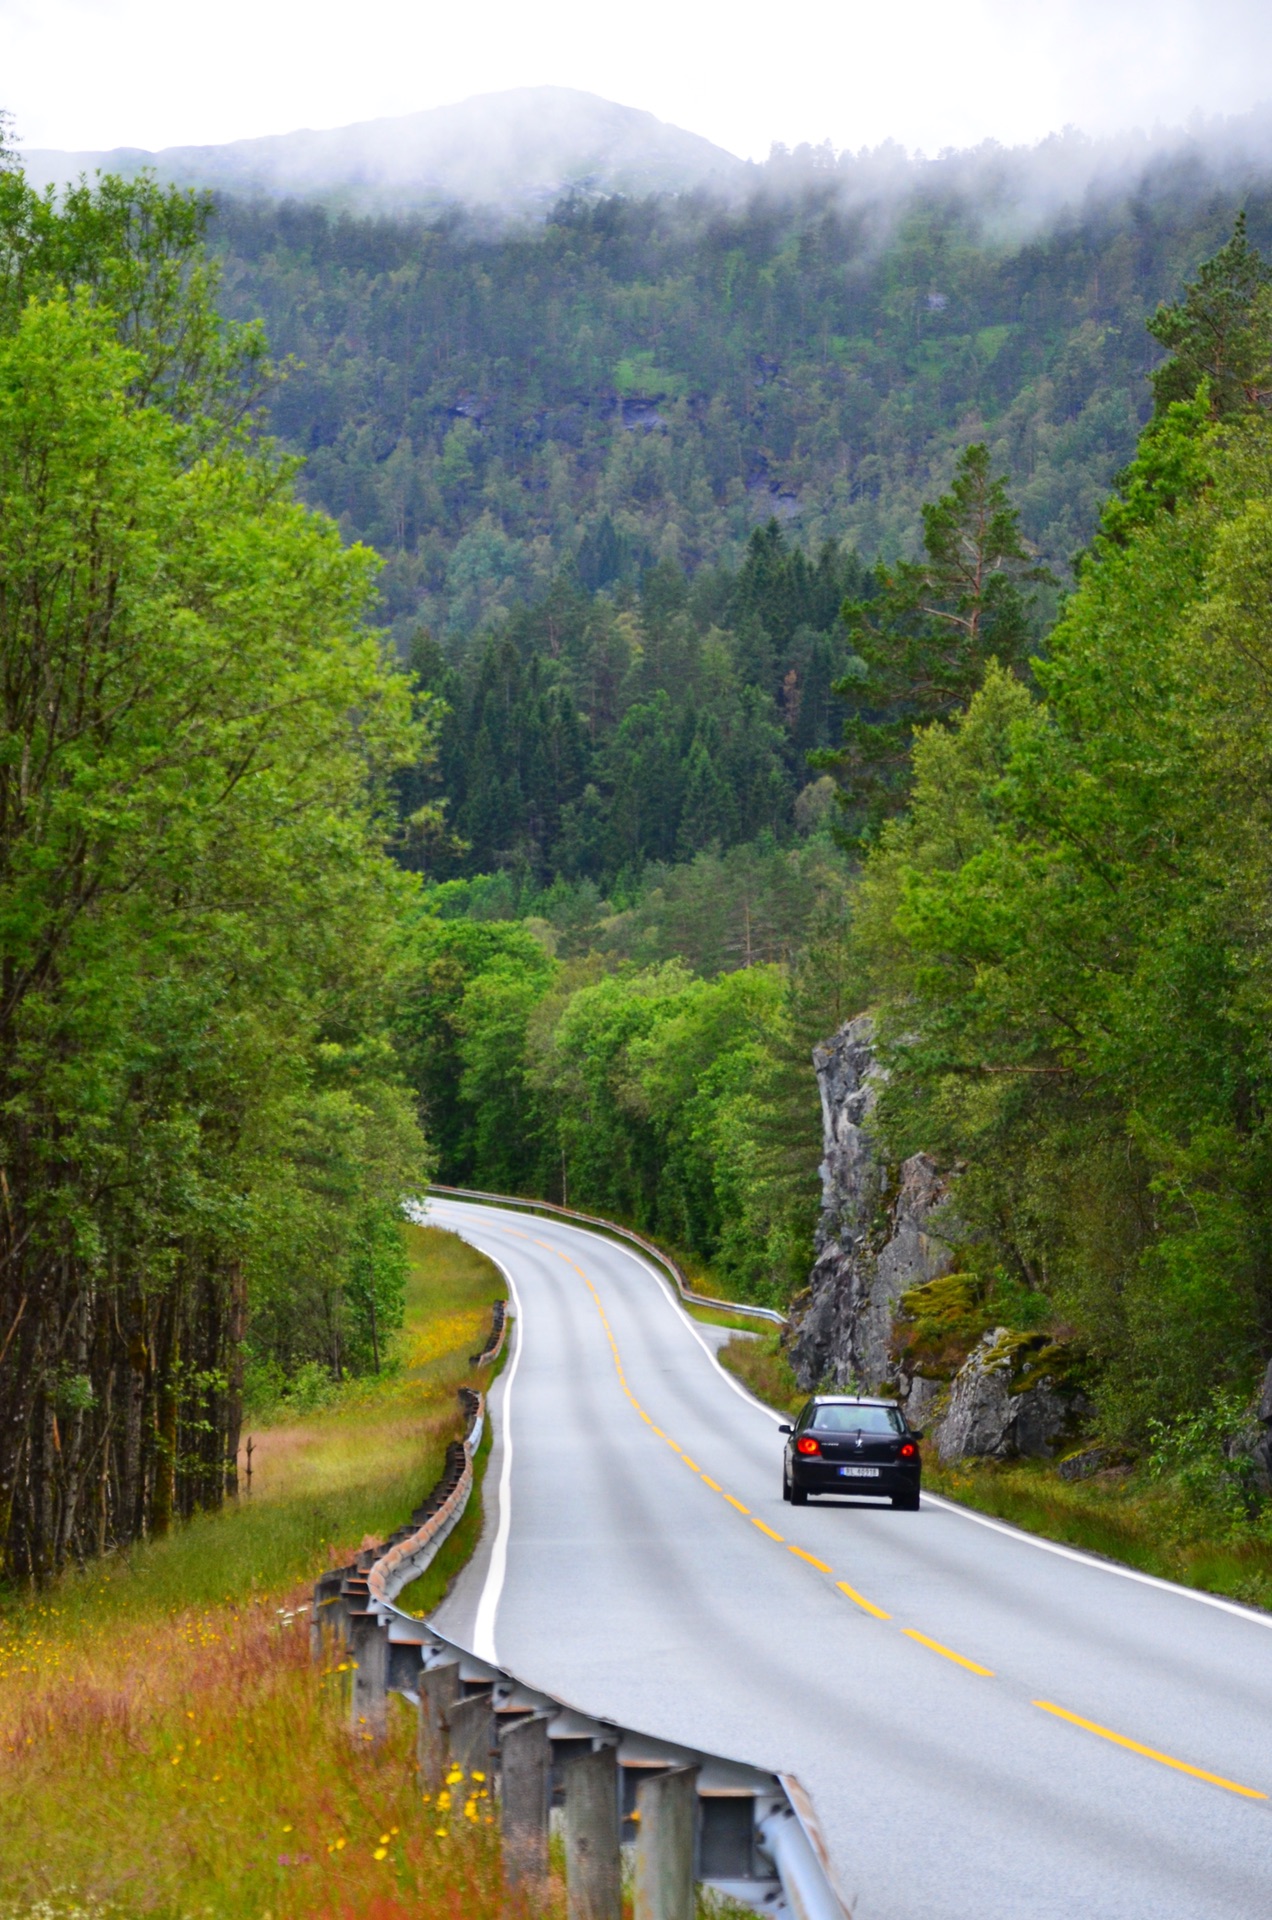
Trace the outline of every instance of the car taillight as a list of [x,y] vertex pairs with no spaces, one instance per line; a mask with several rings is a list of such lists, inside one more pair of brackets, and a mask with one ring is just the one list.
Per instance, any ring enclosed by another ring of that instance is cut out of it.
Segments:
[[899,1451],[899,1457],[903,1459],[915,1458],[918,1450],[912,1442],[907,1441],[900,1446]]
[[796,1449],[801,1455],[810,1456],[820,1454],[821,1449],[818,1441],[810,1435],[806,1435],[799,1438],[796,1443]]

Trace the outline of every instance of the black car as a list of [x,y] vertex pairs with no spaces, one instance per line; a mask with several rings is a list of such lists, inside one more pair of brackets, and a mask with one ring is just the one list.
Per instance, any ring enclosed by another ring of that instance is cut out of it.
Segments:
[[920,1503],[921,1460],[918,1445],[922,1432],[910,1429],[900,1408],[888,1400],[855,1396],[817,1395],[806,1404],[793,1427],[784,1424],[779,1430],[787,1435],[783,1472],[783,1499],[794,1504],[806,1504],[810,1494],[852,1494],[889,1496],[894,1508],[917,1510]]

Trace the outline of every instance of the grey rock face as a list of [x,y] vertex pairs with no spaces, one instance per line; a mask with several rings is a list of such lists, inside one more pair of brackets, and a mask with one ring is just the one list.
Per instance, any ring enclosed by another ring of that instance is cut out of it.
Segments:
[[1062,1436],[1072,1412],[1073,1400],[1045,1379],[1020,1391],[1011,1391],[1019,1344],[1006,1327],[987,1332],[953,1380],[946,1411],[934,1434],[941,1458],[945,1463],[962,1458],[1050,1457]]
[[[808,1292],[793,1309],[787,1352],[800,1384],[811,1389],[827,1379],[842,1387],[896,1386],[897,1376],[891,1353],[892,1324],[902,1293],[949,1270],[952,1251],[928,1226],[932,1215],[948,1198],[949,1184],[927,1154],[916,1154],[902,1164],[896,1193],[889,1194],[888,1171],[876,1155],[867,1125],[885,1075],[872,1053],[872,1021],[864,1014],[846,1023],[829,1042],[813,1050],[823,1111],[822,1207]],[[907,1407],[913,1407],[913,1391],[933,1383],[905,1382]]]

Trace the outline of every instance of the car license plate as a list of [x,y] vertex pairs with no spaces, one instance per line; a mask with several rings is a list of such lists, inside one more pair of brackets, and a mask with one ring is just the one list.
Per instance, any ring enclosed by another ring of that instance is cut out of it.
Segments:
[[880,1468],[871,1466],[840,1466],[839,1471],[841,1477],[855,1477],[862,1478],[879,1477]]

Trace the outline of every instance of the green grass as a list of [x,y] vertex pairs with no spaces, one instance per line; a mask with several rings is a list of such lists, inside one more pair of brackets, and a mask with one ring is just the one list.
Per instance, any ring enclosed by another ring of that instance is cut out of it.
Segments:
[[781,1345],[781,1329],[774,1328],[757,1339],[729,1341],[719,1352],[720,1362],[738,1377],[758,1399],[778,1411],[795,1414],[808,1399],[808,1392],[799,1386]]
[[1152,1479],[1146,1472],[1098,1474],[1087,1480],[1065,1483],[1047,1462],[965,1462],[943,1468],[929,1449],[924,1462],[924,1485],[930,1490],[1042,1536],[1114,1559],[1144,1572],[1265,1609],[1272,1609],[1272,1542],[1258,1522],[1226,1515],[1192,1497],[1174,1478]]
[[456,1389],[476,1380],[467,1356],[485,1343],[491,1302],[506,1291],[498,1270],[461,1240],[432,1228],[406,1228],[412,1259],[404,1328],[393,1373],[348,1385],[329,1410],[256,1432],[252,1493],[214,1513],[197,1516],[170,1536],[70,1574],[50,1593],[33,1599],[10,1593],[0,1601],[0,1639],[34,1621],[57,1620],[63,1633],[160,1613],[278,1594],[355,1552],[365,1535],[383,1536],[397,1526],[439,1477],[448,1441],[462,1430]]
[[[407,1229],[413,1266],[406,1324],[393,1374],[345,1390],[330,1410],[260,1432],[252,1494],[143,1548],[71,1577],[39,1596],[8,1594],[0,1607],[0,1917],[82,1914],[84,1920],[215,1916],[215,1920],[421,1920],[520,1911],[502,1892],[497,1840],[480,1797],[445,1808],[423,1804],[415,1788],[412,1715],[394,1698],[388,1743],[376,1751],[348,1732],[343,1662],[319,1672],[309,1662],[306,1602],[314,1575],[396,1526],[436,1480],[448,1441],[463,1430],[456,1387],[484,1383],[467,1361],[484,1343],[502,1276],[467,1244],[435,1229]],[[426,1609],[436,1602],[478,1535],[481,1505],[475,1500],[426,1575],[403,1596]]]

